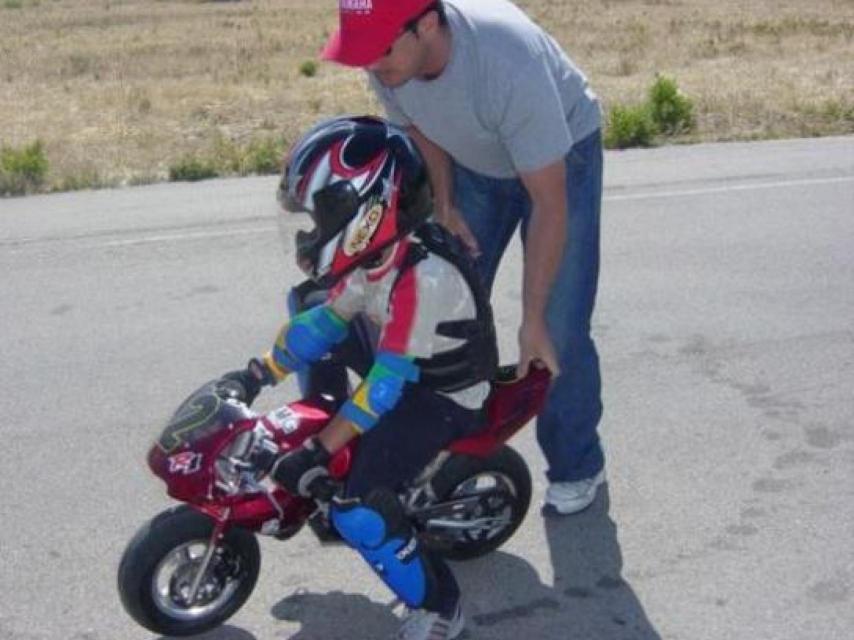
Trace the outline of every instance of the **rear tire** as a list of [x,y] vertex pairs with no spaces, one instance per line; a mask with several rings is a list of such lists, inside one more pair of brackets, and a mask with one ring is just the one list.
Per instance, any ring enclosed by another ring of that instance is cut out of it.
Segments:
[[254,588],[260,569],[260,549],[253,533],[239,528],[229,529],[220,540],[193,607],[181,599],[191,583],[201,559],[198,552],[206,550],[215,525],[212,519],[186,506],[179,506],[162,513],[141,527],[128,544],[120,563],[118,574],[118,589],[124,609],[141,625],[155,633],[170,636],[181,636],[198,634],[218,626],[235,613],[246,601]]
[[446,558],[459,561],[477,558],[493,551],[509,539],[521,524],[525,517],[530,504],[532,489],[532,480],[527,464],[515,450],[506,445],[487,458],[481,458],[457,454],[450,457],[431,480],[437,503],[449,501],[466,496],[485,495],[491,492],[473,512],[460,513],[457,517],[462,520],[484,517],[501,519],[504,523],[492,529],[458,531],[446,530],[442,532],[438,544],[430,543],[431,536],[427,535],[427,546]]

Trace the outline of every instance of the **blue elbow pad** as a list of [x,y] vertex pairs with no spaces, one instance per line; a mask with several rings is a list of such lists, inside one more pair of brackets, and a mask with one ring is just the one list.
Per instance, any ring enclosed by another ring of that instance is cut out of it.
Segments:
[[377,380],[374,384],[371,385],[368,394],[368,402],[370,407],[373,412],[379,415],[386,413],[396,406],[403,392],[404,380],[400,378],[392,377]]
[[347,323],[325,305],[315,307],[297,315],[283,331],[273,350],[274,360],[291,370],[299,372],[320,359],[331,350],[331,348],[345,339],[348,333]]
[[400,400],[406,382],[416,382],[419,378],[419,369],[409,358],[388,352],[380,352],[365,380],[353,396],[344,405],[341,410],[341,415],[354,423],[360,430],[366,431],[372,428],[384,414],[392,410]]
[[420,371],[418,366],[413,363],[412,358],[386,351],[380,351],[377,355],[374,365],[369,373],[369,380],[377,369],[376,375],[384,374],[400,378],[405,381],[416,382],[420,379]]

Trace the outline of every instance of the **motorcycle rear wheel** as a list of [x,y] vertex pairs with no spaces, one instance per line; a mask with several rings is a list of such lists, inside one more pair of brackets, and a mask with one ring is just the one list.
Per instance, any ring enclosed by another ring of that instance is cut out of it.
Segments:
[[477,519],[490,523],[478,528],[427,527],[427,545],[445,558],[458,561],[474,559],[487,554],[498,548],[514,534],[526,516],[531,501],[532,481],[528,466],[519,454],[509,446],[504,445],[487,459],[464,455],[454,455],[446,461],[431,481],[437,504],[477,498],[475,503],[464,509],[452,511],[452,519],[463,523]]
[[186,506],[179,506],[163,512],[141,527],[128,544],[121,561],[118,573],[118,589],[124,608],[139,624],[156,633],[168,636],[182,636],[198,634],[221,625],[245,603],[254,588],[260,569],[260,549],[253,533],[239,528],[229,529],[218,544],[193,603],[187,603],[187,596],[209,544],[214,526],[212,519]]

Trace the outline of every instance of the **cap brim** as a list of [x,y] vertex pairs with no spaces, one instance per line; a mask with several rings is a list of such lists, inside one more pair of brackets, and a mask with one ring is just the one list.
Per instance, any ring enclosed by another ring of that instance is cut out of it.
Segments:
[[393,33],[389,38],[379,37],[360,37],[356,34],[350,33],[345,38],[339,28],[329,39],[321,52],[321,59],[334,61],[347,66],[356,67],[365,67],[371,65],[382,57],[394,41]]

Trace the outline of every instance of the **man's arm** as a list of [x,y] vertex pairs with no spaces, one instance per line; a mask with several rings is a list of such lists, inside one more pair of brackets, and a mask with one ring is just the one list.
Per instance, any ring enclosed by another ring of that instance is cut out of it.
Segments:
[[448,153],[429,139],[414,126],[409,126],[406,130],[415,143],[425,160],[433,192],[434,202],[434,211],[437,222],[444,226],[453,233],[459,236],[472,254],[476,256],[480,253],[477,241],[453,203],[454,198],[453,187],[452,162]]
[[520,177],[530,196],[532,203],[532,216],[527,231],[523,275],[523,316],[519,334],[520,353],[518,375],[525,375],[532,360],[541,360],[555,376],[559,373],[559,365],[555,349],[547,330],[545,315],[551,289],[562,258],[566,239],[567,210],[566,173],[564,162],[562,158],[536,171],[522,173]]

